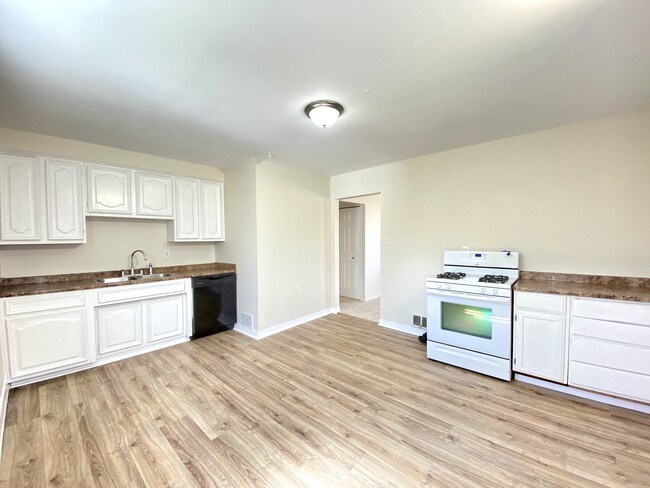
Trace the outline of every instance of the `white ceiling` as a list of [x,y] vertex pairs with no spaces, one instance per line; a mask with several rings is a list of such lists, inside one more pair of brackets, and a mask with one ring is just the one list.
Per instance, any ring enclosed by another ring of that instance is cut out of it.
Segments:
[[[275,161],[331,175],[452,148],[596,118],[650,108],[650,0],[201,0],[179,1],[57,0],[0,0],[0,126],[53,135],[222,167],[273,154]],[[334,99],[344,105],[346,111],[334,127],[318,129],[303,113],[305,104],[320,98]]]

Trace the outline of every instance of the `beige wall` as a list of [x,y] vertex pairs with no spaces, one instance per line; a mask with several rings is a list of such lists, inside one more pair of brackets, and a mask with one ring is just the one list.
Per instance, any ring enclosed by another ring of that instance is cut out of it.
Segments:
[[257,219],[259,286],[259,328],[263,329],[327,309],[331,301],[329,271],[330,266],[329,203],[329,178],[270,162],[263,162],[257,165]]
[[221,169],[214,167],[176,160],[104,146],[50,136],[14,130],[0,127],[0,148],[40,152],[45,154],[95,162],[144,168],[157,171],[215,180],[223,180],[223,174]]
[[[143,249],[152,259],[155,266],[211,262],[215,261],[215,248],[214,244],[178,243],[167,243],[166,223],[162,221],[135,219],[92,218],[87,220],[87,243],[80,245],[66,245],[6,246],[0,247],[0,276],[6,277],[106,270],[126,267],[128,255],[137,248]],[[0,128],[0,148],[27,151],[81,160],[143,168],[156,171],[216,180],[223,180],[223,173],[220,169],[102,146],[37,134]],[[164,249],[169,249],[172,255],[169,259],[162,258]],[[230,228],[226,219],[226,235]]]
[[231,223],[227,226],[226,241],[216,244],[216,260],[222,262],[228,262],[237,264],[238,312],[238,322],[242,323],[241,316],[242,312],[250,314],[254,317],[253,330],[257,330],[258,304],[257,238],[256,193],[256,166],[252,161],[227,169],[224,176],[224,183],[225,199],[224,203],[226,223]]
[[[558,128],[440,153],[337,176],[331,179],[332,207],[336,199],[380,192],[382,196],[382,319],[409,325],[411,314],[425,314],[424,281],[427,275],[440,271],[443,250],[469,246],[473,249],[509,249],[521,251],[523,270],[635,276],[650,276],[650,260],[646,254],[650,237],[650,113],[646,112]],[[336,234],[332,242],[336,258],[337,238]]]

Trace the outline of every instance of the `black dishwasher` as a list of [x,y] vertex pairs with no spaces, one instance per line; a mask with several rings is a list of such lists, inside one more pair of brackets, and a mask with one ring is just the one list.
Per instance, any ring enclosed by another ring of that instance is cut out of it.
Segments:
[[193,323],[191,339],[196,339],[220,332],[233,329],[237,319],[236,294],[236,273],[192,278],[193,298]]

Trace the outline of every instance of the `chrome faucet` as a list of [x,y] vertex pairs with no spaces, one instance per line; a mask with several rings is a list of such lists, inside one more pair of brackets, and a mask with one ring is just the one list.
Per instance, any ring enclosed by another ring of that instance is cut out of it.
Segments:
[[[131,253],[130,260],[130,266],[131,275],[135,275],[134,262],[134,258],[137,253],[141,253],[142,254],[145,261],[148,261],[148,258],[144,251],[138,249]],[[150,265],[150,269],[152,269],[152,265]]]

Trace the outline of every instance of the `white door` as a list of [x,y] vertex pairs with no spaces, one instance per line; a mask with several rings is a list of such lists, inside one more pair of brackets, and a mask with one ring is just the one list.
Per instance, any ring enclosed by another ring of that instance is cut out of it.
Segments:
[[567,383],[567,377],[566,338],[567,334],[565,317],[561,316],[517,310],[515,315],[514,332],[514,356],[513,369],[518,372],[562,383]]
[[136,180],[136,215],[147,216],[171,217],[173,212],[172,189],[172,178],[168,176],[151,174],[136,172],[135,176]]
[[207,240],[224,240],[223,225],[223,183],[219,182],[200,181],[200,187],[201,207],[200,211],[201,221],[201,238]]
[[28,317],[12,318],[6,320],[10,355],[11,378],[49,372],[90,362],[90,352],[88,348],[86,310],[82,308]]
[[143,326],[142,319],[142,306],[140,301],[102,307],[96,308],[98,355],[103,356],[141,346],[144,344]]
[[85,219],[83,213],[82,186],[82,163],[68,162],[47,159],[45,163],[46,171],[47,219],[47,231],[49,240],[82,241],[84,236]]
[[41,188],[39,181],[38,159],[5,155],[1,157],[0,186],[0,239],[4,241],[40,241],[40,202]]
[[87,165],[87,173],[88,213],[93,214],[132,214],[131,202],[132,198],[131,191],[131,171],[127,169],[122,169],[110,167]]
[[175,178],[175,202],[174,229],[173,240],[200,240],[199,219],[199,181],[193,179]]
[[145,301],[145,307],[147,320],[148,342],[150,343],[184,335],[185,331],[184,321],[185,313],[185,295],[178,295]]
[[351,298],[357,299],[361,299],[361,286],[362,272],[360,260],[361,254],[361,207],[347,208],[339,209],[339,273],[340,295]]

